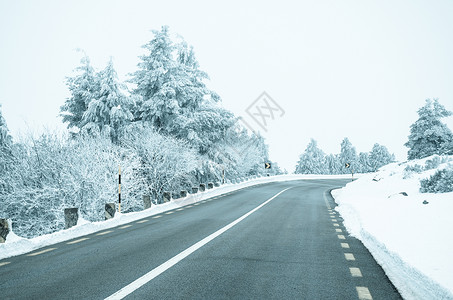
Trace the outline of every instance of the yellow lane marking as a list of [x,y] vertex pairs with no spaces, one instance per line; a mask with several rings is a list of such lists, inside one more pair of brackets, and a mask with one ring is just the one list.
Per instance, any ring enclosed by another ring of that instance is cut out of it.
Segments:
[[344,255],[346,259],[346,260],[350,261],[354,261],[355,259],[354,255],[351,253],[344,253]]
[[69,245],[78,243],[89,239],[90,238],[83,238],[76,240],[65,243]]
[[2,262],[1,264],[0,262],[0,266],[2,266],[10,264],[10,262]]
[[357,292],[360,300],[371,300],[373,299],[367,287],[356,287]]
[[356,267],[352,267],[348,268],[350,269],[351,276],[354,277],[362,277],[362,274],[360,269]]
[[184,210],[184,208],[180,208],[175,211],[180,211]]
[[338,239],[340,239],[344,240],[345,238],[345,236],[343,235],[337,235],[338,237]]
[[37,252],[32,253],[30,254],[25,255],[27,256],[31,256],[29,257],[39,255],[44,253],[52,251],[58,248],[50,248]]
[[331,218],[332,222],[337,222],[337,219],[332,219]]
[[188,205],[190,206],[186,206],[186,208],[190,208],[194,206],[192,205]]
[[162,215],[158,215],[151,218],[156,219],[162,217]]
[[95,235],[98,236],[99,236],[107,234],[112,232],[114,231],[110,230],[108,231],[101,232],[97,234]]
[[126,225],[119,227],[119,229],[123,229],[133,226],[129,224],[127,225]]
[[348,243],[341,243],[341,247],[344,248],[350,248]]
[[167,215],[175,213],[173,212],[175,211],[171,211],[164,213]]

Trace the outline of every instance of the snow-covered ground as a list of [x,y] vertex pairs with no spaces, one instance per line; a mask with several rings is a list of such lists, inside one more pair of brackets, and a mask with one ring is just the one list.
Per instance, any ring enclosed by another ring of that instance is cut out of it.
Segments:
[[0,259],[23,254],[46,246],[65,241],[106,229],[114,227],[180,207],[247,187],[265,183],[305,179],[340,178],[350,178],[350,175],[279,175],[270,177],[263,177],[246,181],[238,184],[226,184],[219,187],[208,190],[166,203],[158,205],[154,205],[149,209],[139,212],[123,214],[116,213],[114,218],[106,221],[92,223],[79,218],[78,225],[69,229],[29,239],[19,237],[12,232],[10,232],[4,244],[0,244]]
[[[390,279],[405,299],[453,299],[453,192],[439,194],[419,193],[420,179],[426,178],[435,173],[436,169],[424,168],[427,161],[432,160],[433,156],[422,160],[415,160],[400,164],[394,163],[381,168],[377,173],[365,175],[341,189],[331,192],[339,206],[336,208],[344,219],[344,224],[351,235],[361,240],[382,267]],[[453,156],[443,158],[450,161],[439,165],[437,169],[442,169],[453,162]],[[429,204],[423,204],[425,199]],[[407,196],[399,193],[405,192]]]

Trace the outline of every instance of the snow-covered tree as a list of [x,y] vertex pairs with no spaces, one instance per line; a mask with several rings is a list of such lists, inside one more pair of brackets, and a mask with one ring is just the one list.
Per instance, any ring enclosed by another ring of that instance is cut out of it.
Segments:
[[121,128],[128,124],[133,117],[129,109],[131,108],[132,104],[131,100],[124,93],[125,86],[118,81],[117,73],[114,68],[112,59],[111,58],[105,69],[97,74],[97,79],[100,89],[97,94],[96,97],[89,102],[87,110],[84,112],[81,123],[83,130],[89,133],[97,132],[104,133],[110,137],[116,143]]
[[404,145],[409,148],[408,155],[408,159],[417,159],[426,157],[435,154],[445,154],[453,152],[451,148],[453,144],[453,135],[450,129],[445,124],[441,122],[441,119],[452,115],[452,112],[446,110],[444,106],[439,103],[438,99],[427,99],[425,105],[418,110],[419,119],[415,123],[411,125],[409,139]]
[[[357,155],[356,150],[351,143],[347,137],[345,138],[344,138],[341,144],[341,151],[339,157],[340,161],[343,166],[342,171],[342,173],[349,173],[351,170],[356,171],[357,165]],[[350,164],[350,170],[344,167],[346,163]]]
[[389,153],[388,149],[384,146],[377,143],[373,146],[372,150],[369,155],[369,162],[370,170],[371,172],[375,172],[381,167],[390,163],[394,161],[395,159],[394,155]]
[[325,163],[325,155],[323,151],[317,147],[317,142],[312,138],[303,154],[300,157],[296,167],[295,174],[324,174],[327,170]]
[[371,171],[370,160],[370,154],[365,152],[360,152],[358,156],[356,173],[357,172],[360,173],[366,173]]
[[0,105],[0,148],[7,147],[8,147],[11,145],[12,141],[12,139],[9,133],[9,129],[8,128],[5,120],[2,114],[1,107],[1,103]]
[[134,93],[141,96],[141,100],[135,113],[136,120],[149,121],[157,130],[165,129],[174,117],[178,114],[179,106],[177,99],[179,89],[188,83],[188,77],[181,81],[177,76],[178,65],[173,56],[175,46],[170,37],[168,26],[163,26],[161,31],[153,30],[154,38],[148,43],[143,46],[149,53],[140,57],[141,60],[138,65],[139,69],[133,73],[130,81],[136,85]]
[[91,100],[98,98],[99,85],[96,79],[96,75],[94,70],[90,63],[89,57],[85,55],[81,60],[81,65],[74,70],[78,73],[72,77],[66,77],[66,83],[72,96],[66,99],[65,104],[60,107],[60,114],[62,117],[64,123],[68,123],[67,127],[72,128],[74,127],[80,129],[82,126],[82,121],[83,115],[86,111]]
[[343,171],[344,166],[341,164],[340,159],[338,154],[330,154],[325,156],[325,161],[324,163],[326,167],[326,173],[329,174],[341,174]]

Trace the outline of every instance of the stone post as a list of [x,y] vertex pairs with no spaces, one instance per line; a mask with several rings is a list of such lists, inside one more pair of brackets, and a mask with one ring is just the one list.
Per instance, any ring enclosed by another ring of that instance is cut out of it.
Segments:
[[144,209],[146,209],[150,208],[152,204],[151,203],[151,199],[150,195],[143,195],[143,201]]
[[206,189],[206,185],[203,183],[202,182],[199,186],[199,190],[200,192],[204,192]]
[[112,219],[114,216],[116,211],[114,203],[106,203],[105,206],[105,220]]
[[9,234],[10,230],[9,226],[8,221],[7,219],[0,219],[0,243],[4,243],[6,240],[7,235]]
[[68,229],[76,225],[77,225],[78,217],[78,208],[66,208],[65,210],[64,208],[65,222],[65,229]]
[[198,191],[198,187],[192,187],[192,194],[196,194]]
[[182,190],[180,193],[181,198],[187,197],[187,191],[186,190]]
[[171,193],[169,192],[163,192],[163,199],[164,203],[169,202],[170,202],[171,198]]
[[213,187],[214,186],[212,182],[209,182],[207,185],[207,189],[212,189]]

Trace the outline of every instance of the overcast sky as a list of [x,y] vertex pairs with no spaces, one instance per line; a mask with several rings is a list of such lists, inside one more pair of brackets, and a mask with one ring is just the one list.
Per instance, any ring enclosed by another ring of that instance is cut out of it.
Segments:
[[[0,102],[4,116],[13,136],[30,128],[36,131],[46,126],[63,128],[57,113],[68,95],[64,80],[79,63],[81,56],[75,49],[84,48],[96,69],[103,68],[111,55],[121,80],[128,79],[127,74],[135,70],[142,45],[152,38],[151,29],[160,29],[162,25],[169,25],[172,32],[183,36],[188,43],[193,45],[202,69],[211,76],[210,87],[220,94],[224,106],[239,116],[247,116],[245,111],[264,90],[286,111],[284,115],[268,122],[267,132],[262,132],[270,146],[271,158],[289,171],[293,171],[299,155],[303,152],[312,136],[326,153],[339,153],[342,139],[347,136],[359,151],[369,151],[375,142],[385,145],[402,161],[406,158],[407,149],[403,146],[409,133],[409,127],[417,118],[416,112],[426,98],[437,97],[449,110],[453,110],[453,1],[224,1],[222,5],[215,1],[14,1],[0,0]],[[248,120],[250,126],[260,129],[252,120]],[[450,117],[447,122],[452,130],[453,121]]]

